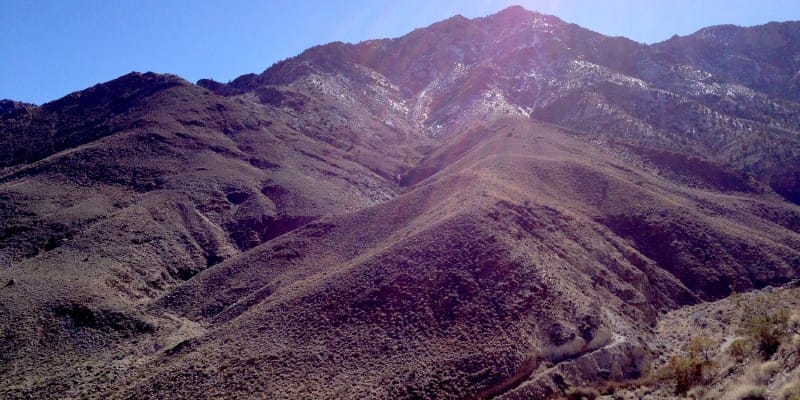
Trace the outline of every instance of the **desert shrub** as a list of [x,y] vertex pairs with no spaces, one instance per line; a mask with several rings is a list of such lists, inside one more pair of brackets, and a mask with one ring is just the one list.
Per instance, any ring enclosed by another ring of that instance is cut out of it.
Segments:
[[593,400],[597,398],[600,394],[596,389],[584,387],[577,387],[573,388],[566,389],[565,396],[567,400]]
[[779,348],[782,339],[788,332],[789,311],[785,307],[770,311],[771,307],[762,300],[755,300],[751,306],[745,308],[741,326],[740,333],[744,334],[752,338],[760,354],[767,359],[771,357]]
[[730,397],[731,399],[736,400],[766,400],[765,390],[766,391],[765,387],[761,386],[748,385],[744,385],[735,389]]
[[715,341],[707,336],[698,336],[692,338],[687,347],[687,351],[685,355],[679,355],[672,358],[667,366],[667,374],[671,377],[675,384],[675,391],[679,394],[685,393],[694,386],[704,383],[715,367],[712,358],[714,349]]
[[791,334],[790,342],[794,350],[800,351],[800,313],[796,312],[789,318],[788,325],[788,329]]
[[714,340],[707,336],[701,335],[692,338],[689,343],[687,349],[691,357],[698,358],[705,362],[710,362],[713,354],[715,344]]
[[672,377],[675,383],[675,389],[676,393],[680,394],[684,393],[694,386],[703,382],[703,364],[700,359],[690,356],[674,356],[669,363],[669,369]]
[[718,388],[712,388],[707,391],[701,396],[697,396],[693,398],[697,398],[705,400],[719,400],[724,398],[723,396],[723,392]]
[[768,383],[771,378],[780,367],[778,363],[774,361],[767,361],[767,362],[752,364],[746,369],[744,377],[744,382],[747,382],[751,384],[759,385]]
[[753,349],[752,343],[747,339],[737,339],[730,344],[728,351],[731,356],[738,362],[745,360],[751,353]]
[[765,362],[758,366],[758,373],[757,377],[761,383],[767,383],[778,370],[779,370],[780,366],[777,362],[773,361]]
[[789,383],[780,389],[777,395],[777,400],[800,400],[800,387],[793,383]]
[[788,327],[791,331],[796,333],[800,333],[800,313],[795,312],[797,313],[792,314],[789,319],[788,322]]

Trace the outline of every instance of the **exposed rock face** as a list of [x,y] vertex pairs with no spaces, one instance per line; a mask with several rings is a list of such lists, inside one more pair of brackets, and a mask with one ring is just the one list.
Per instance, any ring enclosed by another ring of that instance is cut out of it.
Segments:
[[797,23],[774,23],[754,28],[714,27],[651,46],[595,33],[552,17],[514,8],[473,20],[457,16],[396,39],[318,46],[259,73],[246,75],[226,84],[203,79],[196,86],[172,75],[133,73],[41,106],[0,101],[0,283],[0,377],[0,397],[165,398],[201,397],[342,398],[548,398],[580,383],[636,378],[649,366],[653,328],[665,311],[799,278],[800,268],[800,113],[796,85],[798,31]]

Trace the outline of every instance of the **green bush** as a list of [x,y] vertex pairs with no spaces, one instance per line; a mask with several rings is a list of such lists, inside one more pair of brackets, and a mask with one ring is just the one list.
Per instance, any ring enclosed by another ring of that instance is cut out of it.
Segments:
[[669,369],[675,384],[675,390],[678,395],[686,392],[693,387],[703,382],[703,362],[698,358],[690,356],[674,356],[669,363]]
[[759,352],[765,359],[769,359],[779,348],[782,340],[788,333],[788,323],[790,315],[789,310],[785,308],[781,308],[771,311],[771,307],[763,300],[757,299],[752,305],[746,308],[743,315],[740,333],[748,336],[752,338]]
[[687,349],[691,357],[698,358],[707,363],[711,361],[715,347],[715,341],[709,337],[705,335],[693,337],[690,341]]
[[693,387],[698,385],[704,383],[711,374],[715,366],[712,360],[716,342],[708,336],[696,336],[691,339],[687,347],[687,351],[685,355],[679,355],[672,358],[667,366],[667,373],[671,377],[675,384],[675,392],[678,394],[683,394]]

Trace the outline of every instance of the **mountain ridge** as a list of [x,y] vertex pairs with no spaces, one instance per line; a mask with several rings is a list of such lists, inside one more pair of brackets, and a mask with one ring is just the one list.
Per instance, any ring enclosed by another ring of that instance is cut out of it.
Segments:
[[[697,103],[698,110],[691,112],[696,115],[687,115],[683,117],[686,118],[696,119],[701,117],[696,114],[699,112],[706,112],[701,109],[710,106],[722,115],[718,116],[714,116],[714,120],[707,123],[716,124],[720,124],[715,120],[724,119],[732,119],[725,124],[733,123],[738,124],[766,123],[770,125],[774,124],[778,121],[758,121],[759,117],[755,114],[740,117],[735,114],[731,115],[730,105],[724,103],[725,109],[719,110],[719,107],[724,104],[717,104],[714,98],[705,98],[703,93],[708,91],[715,96],[719,96],[716,93],[722,90],[735,90],[740,91],[745,88],[736,88],[728,89],[724,87],[709,86],[709,84],[719,86],[713,80],[708,83],[701,81],[695,81],[694,86],[680,89],[676,94],[680,95],[674,100],[668,100],[681,102],[685,101],[680,97],[690,96],[689,100]],[[314,60],[316,53],[323,52],[324,56],[320,56],[323,60],[327,60],[327,64],[319,63],[322,65],[330,65],[330,60],[340,60],[344,57],[345,61],[335,61],[360,65],[363,61],[363,56],[356,55],[354,61],[346,61],[347,57],[346,53],[348,48],[357,54],[362,52],[358,50],[359,46],[365,47],[378,47],[374,41],[363,44],[350,45],[344,44],[333,44],[332,47],[319,46],[312,49],[308,52],[295,58],[289,59],[277,64],[260,75],[264,79],[275,79],[268,77],[278,75],[276,76],[287,75],[283,71],[296,60],[298,65],[304,65],[303,57],[307,54],[309,59]],[[642,78],[646,79],[644,82],[655,84],[655,89],[673,91],[676,89],[670,81],[680,80],[681,85],[685,85],[686,73],[678,72],[679,76],[675,76],[676,72],[670,70],[665,67],[658,67],[658,70],[654,71],[649,67],[650,69],[635,73],[631,76],[624,75],[632,69],[636,70],[636,66],[630,66],[618,65],[618,61],[611,62],[599,60],[601,64],[587,64],[592,68],[605,65],[610,68],[612,73],[623,73],[619,79],[638,79]],[[577,124],[569,122],[569,116],[565,121],[561,111],[557,108],[537,106],[536,102],[531,103],[531,99],[522,99],[511,99],[516,101],[512,101],[511,107],[510,111],[519,113],[517,109],[522,109],[523,113],[532,115],[541,120],[567,126],[581,130],[593,130],[584,124]],[[646,64],[648,61],[641,60],[641,54],[642,49],[658,49],[657,45],[653,45],[649,46],[637,44],[629,41],[630,45],[623,45],[620,49],[623,54],[610,57],[615,60],[636,59],[640,59],[637,64]],[[631,127],[617,126],[610,126],[604,130],[609,130],[613,127],[619,130],[632,130],[640,132],[644,129],[650,130],[657,134],[669,134],[669,129],[665,132],[661,133],[665,128],[651,125],[656,121],[644,121],[632,121],[635,125]],[[511,10],[507,10],[486,18],[466,21],[473,22],[470,26],[474,25],[476,21],[492,21],[491,18],[498,19],[506,15],[514,16],[520,18],[517,14],[535,19],[538,17],[545,18],[548,17],[533,13],[521,13],[516,9]],[[412,94],[419,91],[421,87],[430,86],[431,82],[425,81],[411,85],[412,89],[407,89],[402,78],[399,82],[391,73],[387,73],[379,67],[377,71],[380,71],[396,84],[400,86],[402,90],[411,90]],[[577,63],[575,67],[582,68],[580,63],[586,63],[583,60],[587,54],[574,56],[567,54],[567,58],[559,64],[563,68],[563,62],[567,62]],[[475,88],[475,93],[464,101],[475,101],[475,97],[482,95],[483,92],[480,81],[484,81],[487,78],[476,76],[478,87]],[[794,105],[785,104],[778,107],[788,107],[785,112],[783,119],[788,118],[793,119],[792,115],[796,115],[797,111]],[[387,46],[405,40],[411,40],[412,32],[409,36],[397,39],[378,41],[382,46]],[[601,35],[595,34],[589,31],[581,30],[583,36],[589,35],[588,40],[597,40],[603,38]],[[603,102],[612,101],[613,106],[631,107],[623,104],[614,105],[614,103],[620,100],[604,98],[599,101]],[[786,127],[793,131],[797,131],[797,121],[793,121]],[[529,85],[533,84],[541,86],[547,83],[523,82],[517,84]],[[664,147],[679,145],[673,140],[668,140]],[[414,71],[413,67],[404,66],[400,70],[407,71]],[[766,105],[773,100],[758,100],[765,103],[764,107],[774,107],[771,105]],[[657,61],[663,52],[657,52],[652,56]],[[502,94],[507,97],[515,95],[506,90]],[[744,92],[744,96],[762,96],[756,93],[754,94]],[[396,54],[396,51],[386,50],[386,54]],[[278,82],[289,82],[291,78],[289,80],[278,78]],[[400,57],[407,60],[412,60],[417,57]],[[436,70],[436,68],[421,68],[424,70]],[[569,26],[559,20],[555,20],[565,26]],[[447,24],[447,20],[435,26],[439,26],[443,24]],[[395,62],[389,62],[390,65],[399,65]],[[378,56],[377,59],[384,59],[387,57]],[[687,71],[687,73],[695,74],[698,72]],[[588,54],[588,56],[597,57],[597,55]],[[431,131],[436,128],[427,127]],[[670,105],[670,107],[676,107],[679,105]],[[626,39],[619,39],[625,43]],[[658,76],[651,76],[656,72]],[[758,115],[764,115],[770,113],[762,113]],[[759,129],[773,129],[765,127]],[[366,54],[372,51],[367,49]],[[341,68],[350,68],[345,65]],[[597,84],[590,81],[586,83]],[[458,86],[463,89],[463,84]],[[571,99],[569,103],[575,103]],[[602,112],[600,109],[594,112]],[[437,124],[429,124],[435,127]],[[559,101],[557,96],[554,100]],[[611,83],[617,86],[618,83]],[[628,112],[635,112],[633,109]],[[759,27],[751,29],[761,29]],[[453,72],[448,72],[451,76]],[[288,76],[293,76],[290,72]],[[544,97],[548,94],[544,92]],[[455,72],[458,74],[464,72]],[[753,127],[749,129],[754,129],[757,127]],[[700,33],[692,35],[696,36]],[[491,73],[491,69],[487,71]],[[417,99],[418,104],[420,99]],[[331,68],[330,66],[325,68]],[[623,125],[629,125],[629,123]],[[662,83],[657,82],[662,81]]]

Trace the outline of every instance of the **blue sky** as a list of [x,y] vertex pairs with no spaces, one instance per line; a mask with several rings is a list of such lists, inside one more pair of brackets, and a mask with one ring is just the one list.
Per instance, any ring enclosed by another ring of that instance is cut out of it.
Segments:
[[472,18],[493,13],[515,3],[528,9],[558,16],[562,19],[608,35],[623,36],[646,43],[664,40],[675,34],[686,35],[706,26],[727,23],[749,26],[776,20],[800,20],[800,0],[520,0],[516,1],[496,0],[326,0],[216,1],[194,0],[0,0],[0,97],[40,104],[135,70],[175,73],[191,81],[209,77],[224,82],[245,73],[262,71],[277,61],[298,54],[308,47],[333,41],[355,42],[374,38],[395,37],[457,14]]

